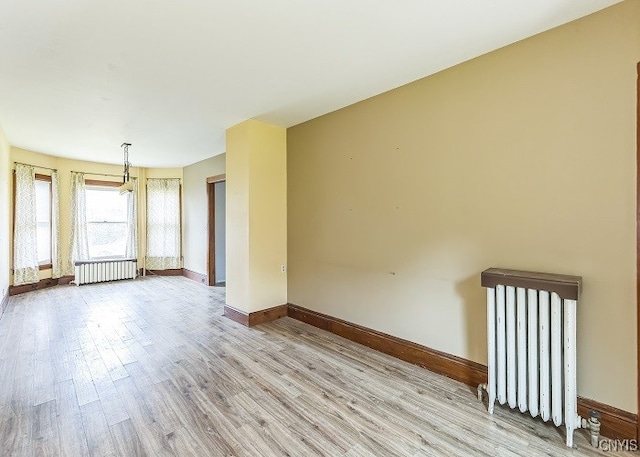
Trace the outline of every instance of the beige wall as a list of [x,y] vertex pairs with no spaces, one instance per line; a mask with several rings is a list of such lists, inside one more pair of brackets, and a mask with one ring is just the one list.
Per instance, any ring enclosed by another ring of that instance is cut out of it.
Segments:
[[[287,182],[287,161],[286,130],[277,126],[262,124],[259,129],[260,133],[253,140],[249,170],[250,209],[249,226],[249,249],[251,292],[250,301],[252,305],[250,312],[287,303]],[[233,256],[233,251],[228,249],[229,256]],[[285,272],[280,270],[284,264]]]
[[287,194],[286,171],[286,129],[254,120],[249,120],[227,129],[226,142],[226,275],[226,301],[228,305],[246,312],[252,312],[287,303],[287,273],[281,271],[281,266],[287,264]]
[[10,156],[10,146],[2,129],[0,126],[0,301],[4,299],[8,291],[10,276],[10,239],[11,221],[9,209],[11,173]]
[[184,168],[183,202],[184,226],[184,268],[202,274],[207,275],[208,225],[208,202],[206,178],[218,175],[225,174],[225,154],[221,154],[188,166]]
[[246,126],[238,125],[232,127],[226,131],[226,207],[227,211],[226,218],[227,227],[226,250],[227,254],[226,265],[226,274],[231,280],[226,289],[226,304],[230,306],[248,311],[249,301],[249,185],[250,133]]
[[[71,171],[84,172],[88,179],[119,182],[122,171],[122,166],[61,158],[13,147],[11,147],[11,166],[16,162],[26,163],[37,167],[44,167],[57,169],[59,174],[60,192],[60,210],[61,244],[60,249],[64,266],[69,254],[70,240],[70,229],[71,211],[70,204],[71,182]],[[143,267],[144,254],[146,250],[145,200],[146,196],[144,181],[147,177],[173,177],[182,178],[182,169],[178,168],[170,169],[148,169],[132,167],[131,176],[139,179],[138,218],[138,251],[139,267]],[[44,270],[40,272],[41,278],[51,278],[51,270]],[[13,210],[13,192],[9,194],[11,221]],[[51,174],[46,168],[38,169],[36,171],[43,174]],[[102,176],[102,174],[115,175],[113,176]]]
[[640,61],[640,1],[627,2],[288,130],[289,301],[481,363],[486,363],[485,298],[479,283],[479,273],[490,266],[582,275],[585,283],[578,311],[578,394],[630,411],[636,412],[635,155],[636,62]]

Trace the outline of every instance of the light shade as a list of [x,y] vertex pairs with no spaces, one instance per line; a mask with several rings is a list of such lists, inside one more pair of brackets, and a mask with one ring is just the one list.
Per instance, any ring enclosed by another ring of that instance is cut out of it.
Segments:
[[133,180],[129,180],[123,184],[119,187],[119,191],[121,195],[126,193],[131,192],[134,190],[134,182]]

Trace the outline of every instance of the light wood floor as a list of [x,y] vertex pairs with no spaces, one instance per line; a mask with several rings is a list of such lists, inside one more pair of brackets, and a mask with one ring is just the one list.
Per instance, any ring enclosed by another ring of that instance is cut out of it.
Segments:
[[325,455],[329,456],[520,455],[604,455],[589,448],[584,430],[576,433],[577,450],[566,449],[561,431],[519,413],[497,407],[495,416],[488,415],[473,389],[288,318],[250,330],[221,316],[225,289],[207,287],[182,277],[155,277],[81,287],[63,286],[13,297],[0,323],[0,456],[214,456]]

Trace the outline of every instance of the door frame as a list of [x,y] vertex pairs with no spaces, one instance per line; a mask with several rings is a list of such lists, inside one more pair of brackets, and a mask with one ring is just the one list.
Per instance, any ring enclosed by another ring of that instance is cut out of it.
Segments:
[[636,137],[637,142],[636,147],[636,287],[637,329],[636,333],[637,353],[637,402],[638,406],[637,415],[636,439],[640,439],[640,61],[637,65],[636,110]]
[[208,210],[207,217],[207,230],[208,234],[207,253],[207,284],[213,287],[216,283],[215,258],[215,184],[217,183],[226,181],[226,173],[206,178]]

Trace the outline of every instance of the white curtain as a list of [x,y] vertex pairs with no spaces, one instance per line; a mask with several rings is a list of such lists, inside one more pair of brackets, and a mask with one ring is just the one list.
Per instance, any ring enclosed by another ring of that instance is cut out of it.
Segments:
[[134,181],[133,192],[128,193],[127,208],[127,238],[125,254],[126,257],[132,259],[137,259],[137,207],[138,183],[136,179],[132,178]]
[[60,254],[60,230],[59,207],[59,181],[58,172],[54,170],[51,176],[51,199],[52,229],[51,234],[52,278],[60,278],[63,274],[63,265],[62,258]]
[[35,183],[35,172],[34,168],[26,165],[16,164],[14,232],[13,248],[14,252],[14,285],[34,283],[39,281],[39,266],[37,248],[36,190]]
[[71,172],[71,235],[69,255],[67,266],[67,274],[71,275],[75,275],[75,261],[80,260],[85,260],[89,258],[89,252],[87,231],[86,208],[86,193],[84,173]]
[[149,178],[147,182],[147,241],[146,268],[153,270],[175,269],[181,267],[180,248],[181,237],[180,210],[180,179],[153,179]]

